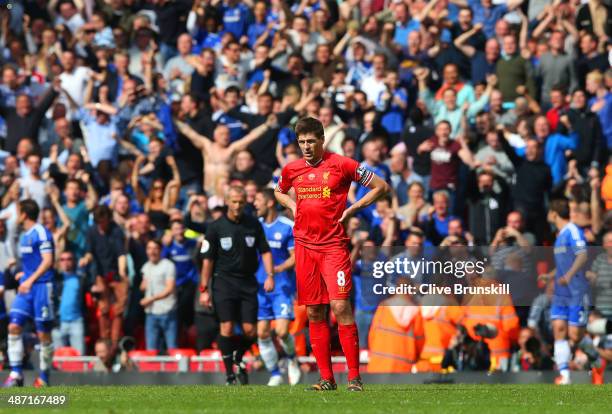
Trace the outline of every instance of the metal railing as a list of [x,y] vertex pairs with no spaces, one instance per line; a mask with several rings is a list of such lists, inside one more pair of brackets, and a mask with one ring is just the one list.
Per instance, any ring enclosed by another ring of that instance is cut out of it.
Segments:
[[[153,365],[145,366],[148,371],[171,372],[204,372],[204,363],[215,363],[214,368],[206,371],[211,372],[222,371],[222,359],[220,354],[203,356],[186,356],[182,355],[170,356],[134,356],[130,358],[139,368],[141,364],[159,364],[159,369]],[[93,368],[94,364],[100,360],[95,356],[55,356],[52,364],[60,370],[76,372],[90,372]],[[314,356],[302,356],[297,358],[299,363],[316,363]],[[332,356],[332,363],[336,364],[346,363],[345,356]],[[368,364],[368,358],[367,354],[362,352],[360,355],[360,364]],[[73,365],[82,364],[81,369],[67,369],[67,365]],[[248,356],[244,358],[246,363],[254,362],[256,358],[252,356]]]

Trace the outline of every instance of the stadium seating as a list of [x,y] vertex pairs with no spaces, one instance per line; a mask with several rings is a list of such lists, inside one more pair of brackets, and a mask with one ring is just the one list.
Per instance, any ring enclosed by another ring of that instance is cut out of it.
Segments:
[[[59,361],[54,359],[53,366],[54,368],[62,371],[71,372],[79,372],[88,371],[91,367],[87,362],[79,361]],[[58,357],[79,357],[81,356],[80,352],[76,349],[71,347],[60,347],[54,351],[54,358]]]
[[128,353],[129,358],[133,360],[138,368],[139,371],[148,372],[161,370],[161,362],[157,361],[147,361],[146,358],[149,357],[153,357],[157,356],[158,352],[157,350],[133,350]]
[[205,349],[200,352],[199,357],[201,358],[196,357],[191,359],[190,370],[196,372],[221,372],[222,366],[221,352],[216,349]]
[[164,364],[163,370],[167,372],[175,372],[180,370],[179,363],[179,359],[184,358],[191,359],[191,357],[198,355],[194,349],[182,348],[178,348],[176,349],[172,349],[168,350],[168,356],[172,357],[176,359],[175,361],[168,362]]

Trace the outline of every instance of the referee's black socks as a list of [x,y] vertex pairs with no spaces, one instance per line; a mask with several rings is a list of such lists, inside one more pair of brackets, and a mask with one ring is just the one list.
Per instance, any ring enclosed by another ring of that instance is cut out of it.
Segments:
[[254,343],[257,337],[249,337],[245,335],[241,335],[236,338],[237,340],[236,352],[235,361],[239,365],[242,360],[244,355],[251,347]]
[[219,335],[218,344],[221,352],[224,365],[226,372],[227,377],[234,377],[233,367],[234,359],[235,343],[233,337],[228,337]]

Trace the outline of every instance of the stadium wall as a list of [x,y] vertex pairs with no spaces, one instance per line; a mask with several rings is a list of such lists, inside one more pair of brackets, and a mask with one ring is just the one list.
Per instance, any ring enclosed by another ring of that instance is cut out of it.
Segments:
[[[198,384],[207,385],[220,385],[225,384],[225,375],[220,373],[169,373],[153,372],[87,373],[71,373],[54,371],[51,378],[53,385],[194,385]],[[365,384],[416,384],[439,383],[474,384],[520,384],[553,383],[556,375],[555,371],[539,372],[502,373],[468,372],[454,373],[443,376],[431,374],[363,374],[362,376]],[[256,372],[249,375],[251,384],[266,385],[270,375],[266,372]],[[572,382],[576,384],[591,384],[590,377],[587,372],[572,372]],[[301,380],[305,384],[315,383],[319,378],[318,373],[306,373]],[[37,375],[37,371],[24,371],[26,384],[31,384]],[[337,381],[342,384],[346,383],[346,375],[336,375]]]

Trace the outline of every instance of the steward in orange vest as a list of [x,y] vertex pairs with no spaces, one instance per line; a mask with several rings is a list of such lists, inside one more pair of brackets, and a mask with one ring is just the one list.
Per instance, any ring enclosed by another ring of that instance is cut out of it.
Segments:
[[[493,295],[475,294],[463,296],[464,310],[464,317],[463,324],[471,337],[476,340],[481,339],[474,333],[474,328],[477,324],[490,325],[494,326],[498,333],[496,337],[485,339],[491,353],[491,370],[506,370],[511,354],[511,345],[517,341],[520,328],[519,319],[516,313],[510,296],[506,294]],[[476,276],[469,276],[470,286],[488,286],[499,285],[497,281]]]
[[424,336],[422,320],[419,308],[408,295],[396,295],[381,302],[376,310],[369,333],[369,361],[367,371],[373,373],[410,373],[417,362],[424,343]]
[[445,352],[449,347],[451,339],[455,337],[457,331],[457,327],[461,322],[464,316],[464,309],[460,306],[429,306],[421,305],[421,314],[423,321],[425,340],[423,349],[420,356],[419,371],[428,371],[439,372],[441,369],[441,365]]

